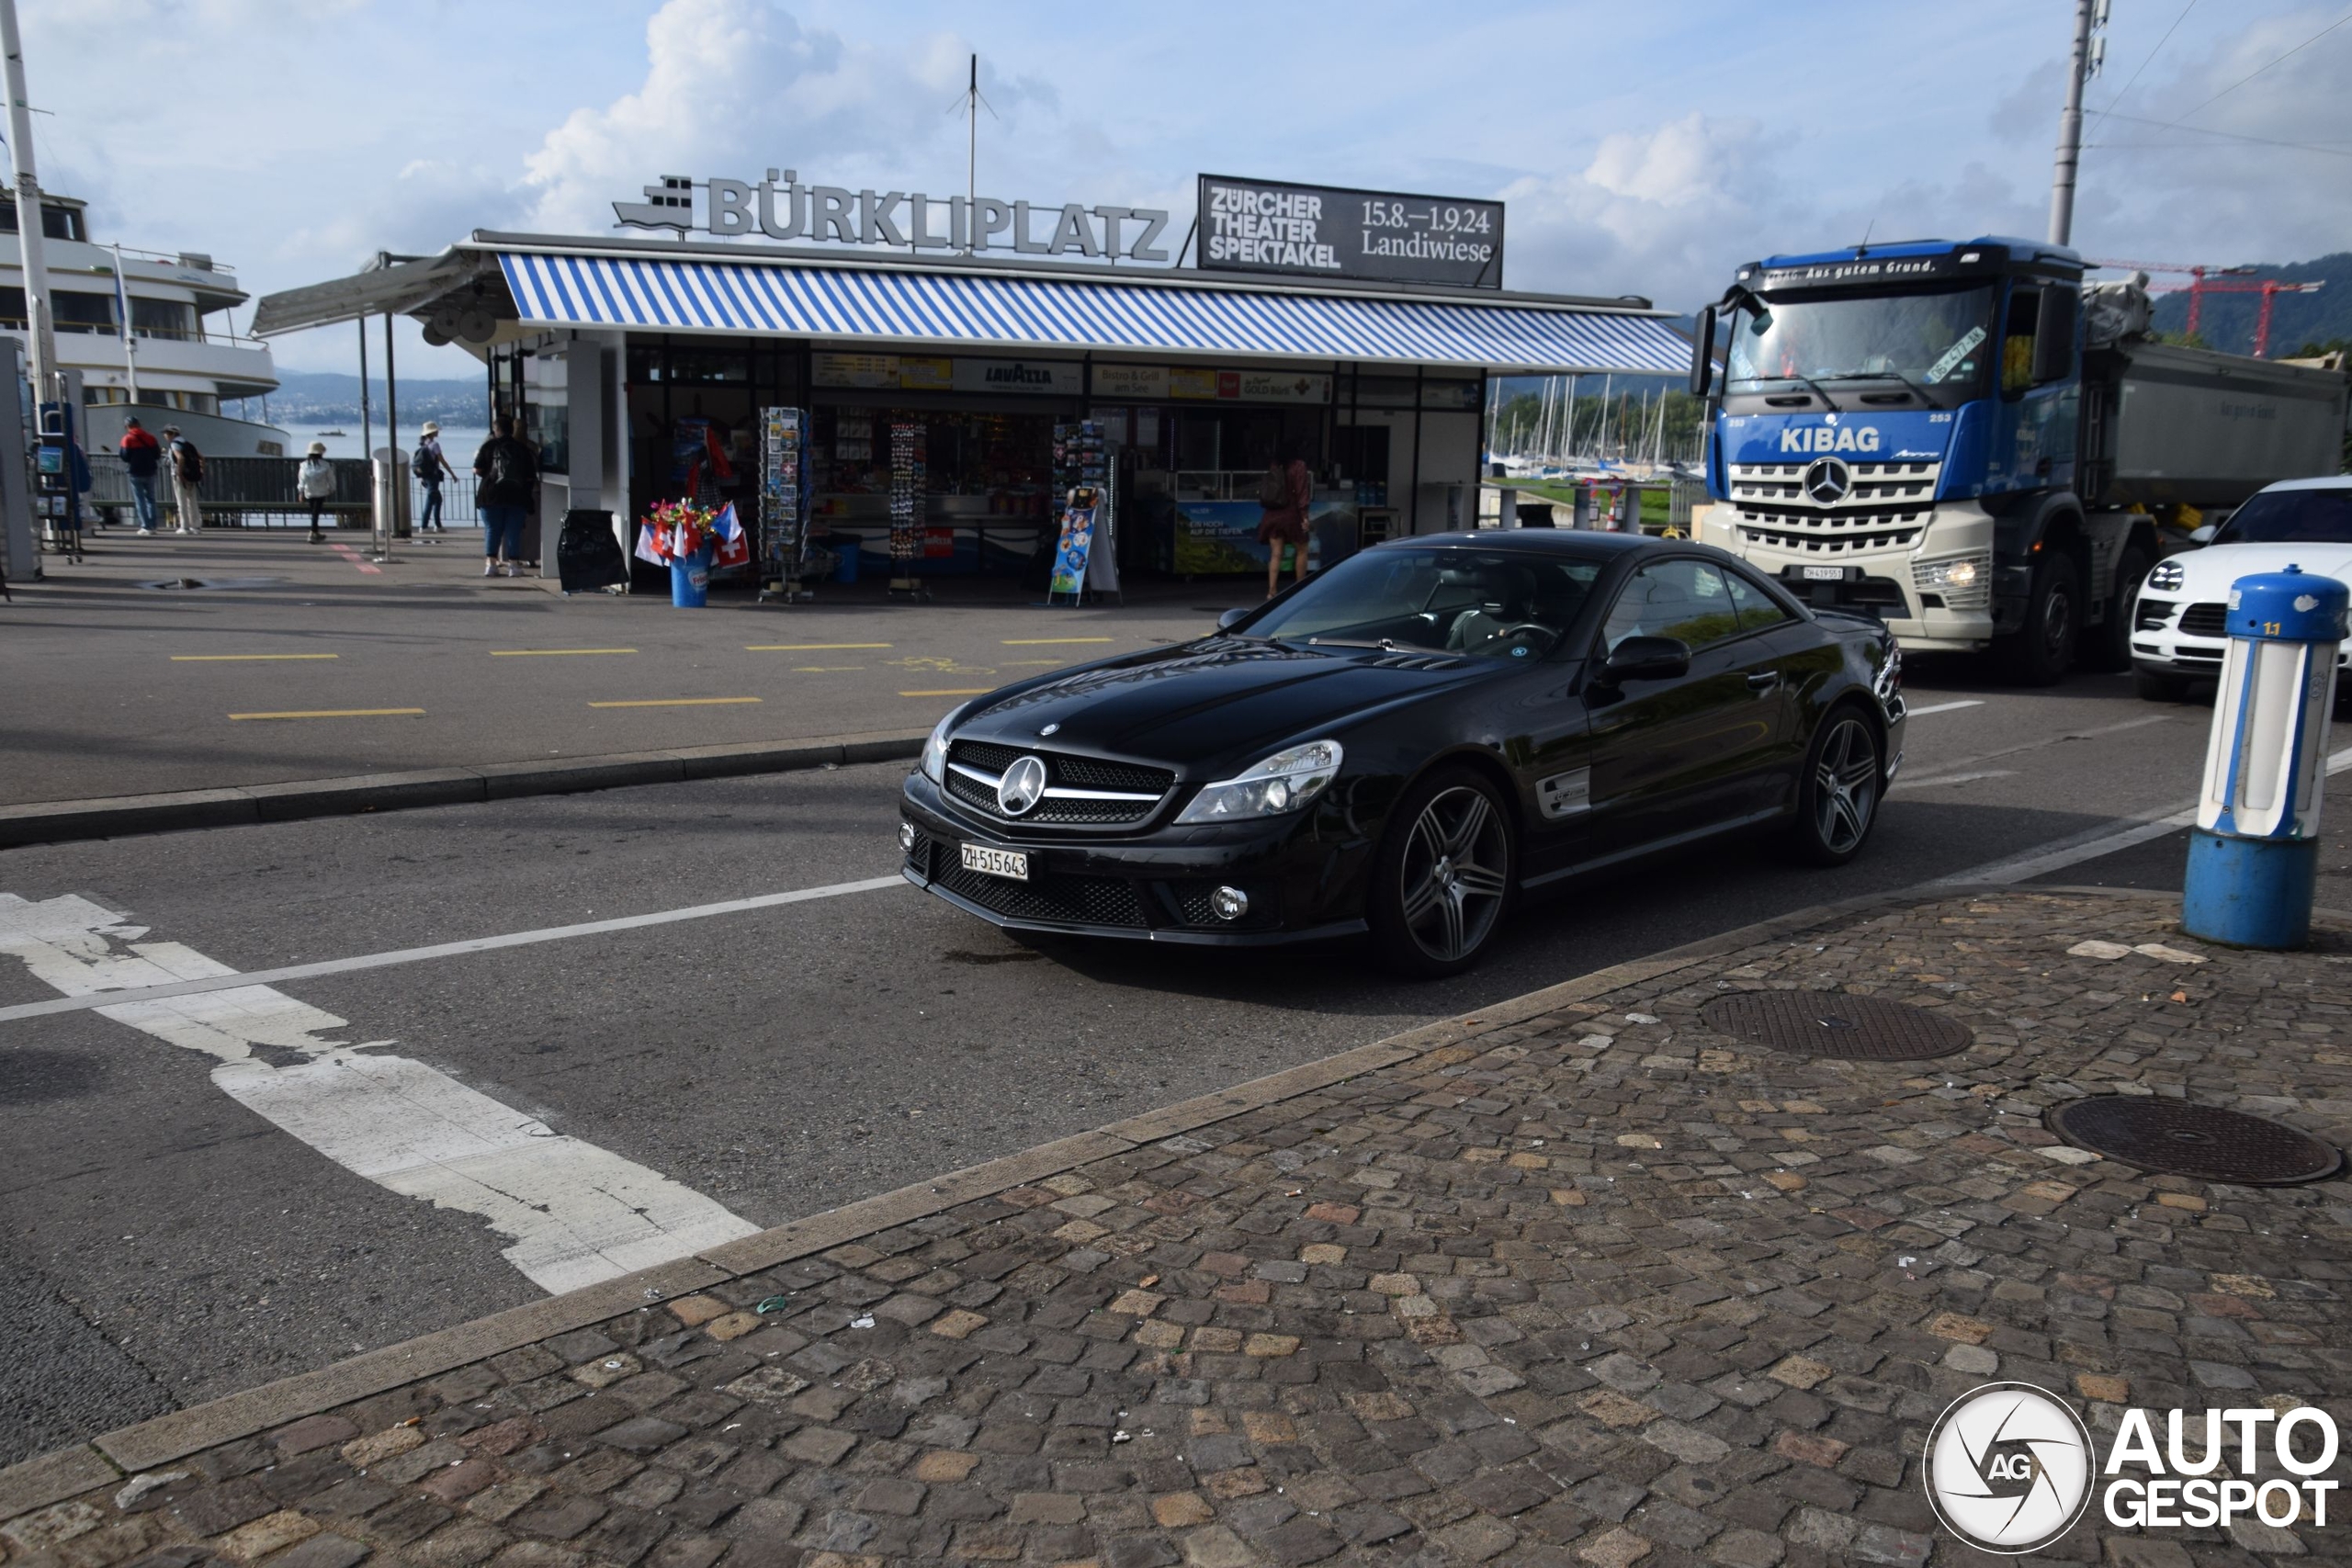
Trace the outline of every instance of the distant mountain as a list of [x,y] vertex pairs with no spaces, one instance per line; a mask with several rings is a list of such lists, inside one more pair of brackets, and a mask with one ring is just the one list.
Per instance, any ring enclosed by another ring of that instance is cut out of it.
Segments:
[[[354,374],[280,370],[280,388],[267,398],[271,420],[299,423],[356,422],[360,412],[360,379]],[[412,379],[402,377],[398,381],[399,407],[403,423],[430,419],[463,428],[481,428],[487,424],[487,390],[483,379]],[[381,420],[386,407],[386,387],[382,378],[370,378],[369,397],[374,416]]]
[[[2233,284],[2274,279],[2291,282],[2322,281],[2326,287],[2312,293],[2281,294],[2275,296],[2269,349],[2273,357],[2292,355],[2306,344],[2352,340],[2352,252],[2343,252],[2298,264],[2261,265],[2254,277],[2218,280]],[[2217,293],[2208,290],[2203,297],[2199,333],[2207,346],[2225,352],[2251,355],[2261,300],[2259,293]],[[2189,297],[2185,288],[2156,296],[2153,325],[2161,333],[2178,333],[2186,331]],[[2185,285],[2188,280],[2168,275],[2154,278],[2154,286]]]

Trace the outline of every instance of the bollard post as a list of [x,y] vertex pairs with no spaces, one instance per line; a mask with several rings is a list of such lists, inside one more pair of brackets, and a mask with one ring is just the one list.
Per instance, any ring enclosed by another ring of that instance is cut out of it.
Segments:
[[2316,874],[2324,761],[2334,700],[2338,647],[2345,638],[2351,592],[2343,582],[2288,566],[2284,571],[2242,577],[2232,584],[2224,625],[2228,637],[2184,889],[2182,929],[2192,935],[2234,946],[2275,950],[2301,947],[2308,940]]

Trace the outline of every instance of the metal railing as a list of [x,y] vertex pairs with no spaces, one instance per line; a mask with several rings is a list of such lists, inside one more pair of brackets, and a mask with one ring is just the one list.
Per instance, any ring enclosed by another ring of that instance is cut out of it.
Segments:
[[[300,458],[253,457],[208,457],[198,498],[208,524],[236,526],[268,525],[271,519],[307,524],[309,507],[297,490]],[[372,463],[366,458],[329,458],[337,486],[325,505],[343,526],[366,526],[371,511]],[[101,453],[89,457],[93,485],[85,504],[104,511],[109,523],[129,523],[135,505],[126,466],[118,455]],[[443,516],[448,525],[469,526],[475,523],[475,476],[462,471],[443,484]],[[169,509],[172,489],[167,469],[156,475],[158,506]],[[410,517],[423,513],[424,487],[411,479]]]

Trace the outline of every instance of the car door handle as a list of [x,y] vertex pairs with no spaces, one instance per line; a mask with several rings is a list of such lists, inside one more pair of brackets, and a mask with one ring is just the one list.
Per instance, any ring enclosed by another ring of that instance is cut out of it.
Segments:
[[1747,677],[1747,683],[1751,690],[1759,693],[1768,692],[1779,683],[1781,675],[1776,671],[1750,672]]

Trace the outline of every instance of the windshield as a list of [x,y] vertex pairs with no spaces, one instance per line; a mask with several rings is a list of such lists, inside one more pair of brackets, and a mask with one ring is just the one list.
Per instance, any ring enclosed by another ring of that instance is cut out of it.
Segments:
[[2216,532],[2211,544],[2270,544],[2352,543],[2352,487],[2260,492],[2250,499]]
[[1509,659],[1541,656],[1558,641],[1578,612],[1601,568],[1598,562],[1546,559],[1529,554],[1462,548],[1378,548],[1356,555],[1314,580],[1240,628],[1243,635],[1327,646],[1389,647]]
[[1772,299],[1737,313],[1728,350],[1727,389],[1751,389],[1773,382],[1804,379],[1824,382],[1845,377],[1898,376],[1924,387],[1973,388],[1990,356],[1986,354],[1992,290],[1981,286],[1959,290],[1886,296],[1843,296]]

